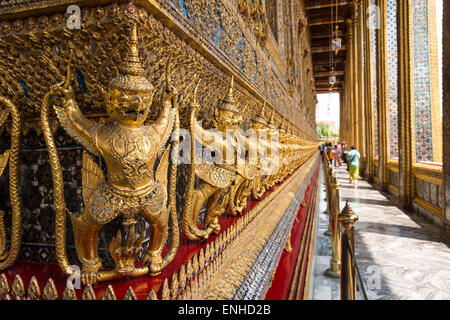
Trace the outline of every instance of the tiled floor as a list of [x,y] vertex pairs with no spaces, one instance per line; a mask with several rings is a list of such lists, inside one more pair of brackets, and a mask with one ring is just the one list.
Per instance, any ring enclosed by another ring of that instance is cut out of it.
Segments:
[[[439,239],[432,225],[425,219],[416,215],[407,215],[401,210],[388,198],[365,181],[361,180],[357,187],[349,183],[347,170],[343,166],[338,172],[338,180],[340,184],[341,210],[348,199],[352,208],[359,216],[359,220],[355,226],[355,246],[357,262],[365,285],[369,300],[383,299],[450,299],[450,248]],[[322,183],[321,189],[316,237],[315,258],[315,268],[312,287],[311,299],[339,299],[339,280],[326,277],[323,273],[328,268],[331,255],[331,238],[323,235],[328,223],[328,215],[323,213],[326,209],[325,188]]]

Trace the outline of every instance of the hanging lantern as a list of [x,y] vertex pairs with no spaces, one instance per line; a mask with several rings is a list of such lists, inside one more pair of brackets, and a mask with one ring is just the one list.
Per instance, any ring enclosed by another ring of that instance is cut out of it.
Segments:
[[329,79],[329,83],[330,85],[334,85],[336,82],[336,76],[331,76]]
[[342,38],[336,38],[332,40],[332,49],[333,51],[340,50],[342,47]]

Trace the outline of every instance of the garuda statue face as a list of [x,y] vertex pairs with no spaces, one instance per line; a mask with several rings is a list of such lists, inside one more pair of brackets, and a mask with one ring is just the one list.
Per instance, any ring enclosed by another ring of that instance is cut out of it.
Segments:
[[111,88],[109,95],[109,102],[107,106],[107,113],[112,119],[124,124],[134,126],[141,126],[147,118],[152,104],[153,96],[152,92],[142,92],[134,90],[128,90],[116,88]]
[[250,123],[250,127],[255,130],[261,130],[266,129],[268,125],[266,121],[263,116],[263,109],[260,114],[258,114],[252,118],[251,117]]
[[217,129],[223,132],[230,130],[239,129],[242,124],[243,120],[242,116],[236,106],[236,103],[233,96],[233,89],[234,79],[232,78],[228,92],[222,103],[217,106],[214,111],[214,124]]
[[108,93],[106,94],[107,98],[107,112],[110,117],[120,123],[132,126],[141,126],[147,118],[153,98],[154,88],[144,75],[144,70],[140,62],[138,50],[136,28],[133,28],[133,34],[131,38],[128,57],[119,74],[111,80]]

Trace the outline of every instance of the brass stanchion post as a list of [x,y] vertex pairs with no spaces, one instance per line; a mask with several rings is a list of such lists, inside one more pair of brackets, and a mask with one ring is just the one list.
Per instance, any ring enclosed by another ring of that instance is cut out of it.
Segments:
[[329,218],[329,222],[327,230],[324,234],[328,236],[332,236],[332,225],[333,207],[336,205],[334,204],[335,198],[335,191],[337,183],[337,179],[334,171],[332,166],[330,166],[329,173],[329,188],[330,192],[329,193],[328,204],[329,204],[328,208]]
[[354,249],[354,224],[359,218],[351,208],[348,201],[347,201],[344,208],[339,216],[339,221],[342,227],[341,246],[341,300],[356,300],[356,283],[354,265],[353,256],[350,250]]
[[340,277],[341,271],[341,244],[340,225],[339,221],[340,205],[340,192],[339,190],[340,186],[337,182],[337,178],[333,174],[331,186],[332,190],[332,210],[330,216],[330,222],[332,237],[332,255],[331,264],[330,268],[326,270],[326,275],[337,278]]
[[327,208],[326,213],[329,214],[330,214],[331,208],[331,202],[330,200],[331,196],[330,185],[331,167],[329,163],[329,159],[325,151],[325,157],[324,155],[325,163],[325,169],[324,167],[325,174],[326,194],[327,200],[326,198],[327,204]]

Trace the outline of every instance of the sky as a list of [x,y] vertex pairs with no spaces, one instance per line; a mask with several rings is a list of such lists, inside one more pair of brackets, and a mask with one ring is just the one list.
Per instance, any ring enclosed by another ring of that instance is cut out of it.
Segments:
[[335,121],[338,129],[339,129],[339,93],[329,93],[325,94],[318,94],[317,96],[318,100],[318,104],[316,106],[316,122],[323,121]]

